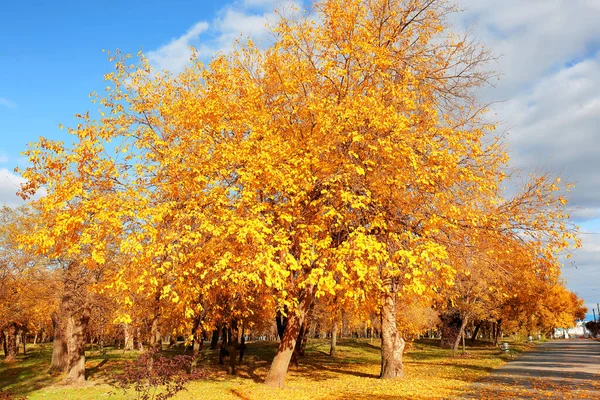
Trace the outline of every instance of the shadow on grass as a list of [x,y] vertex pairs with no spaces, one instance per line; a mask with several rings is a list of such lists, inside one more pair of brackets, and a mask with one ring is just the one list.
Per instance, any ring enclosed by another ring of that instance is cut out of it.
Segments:
[[0,389],[6,390],[14,396],[24,396],[33,391],[38,390],[56,383],[60,380],[56,377],[47,373],[50,363],[52,348],[51,344],[44,344],[29,347],[27,354],[19,354],[16,360],[10,362],[0,361]]

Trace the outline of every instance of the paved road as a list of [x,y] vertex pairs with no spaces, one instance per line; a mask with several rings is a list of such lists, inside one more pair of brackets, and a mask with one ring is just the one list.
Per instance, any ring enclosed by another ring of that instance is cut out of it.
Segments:
[[557,340],[540,344],[533,350],[523,353],[515,360],[494,371],[486,380],[475,384],[471,395],[466,398],[490,399],[581,399],[600,400],[600,342],[588,339],[570,339],[566,340]]

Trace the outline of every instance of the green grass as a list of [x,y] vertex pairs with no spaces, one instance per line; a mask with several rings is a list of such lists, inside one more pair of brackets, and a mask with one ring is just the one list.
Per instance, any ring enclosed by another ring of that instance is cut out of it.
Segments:
[[[367,340],[341,340],[339,342],[336,358],[328,356],[329,344],[326,340],[312,340],[308,343],[306,356],[302,358],[299,367],[291,367],[286,382],[286,389],[274,392],[262,384],[276,349],[276,342],[249,343],[246,355],[236,377],[228,376],[226,366],[218,365],[216,351],[205,350],[200,353],[199,366],[207,372],[206,378],[188,384],[186,390],[178,394],[176,399],[262,399],[267,398],[290,399],[349,399],[366,397],[383,400],[395,398],[420,399],[461,398],[472,382],[485,376],[511,358],[531,345],[512,342],[510,354],[503,353],[487,342],[478,342],[473,346],[468,346],[466,354],[453,357],[451,350],[439,349],[439,340],[422,340],[409,344],[405,353],[405,379],[386,382],[378,379],[380,360],[379,341],[371,343]],[[0,362],[0,388],[7,390],[17,398],[26,397],[30,399],[136,399],[135,391],[124,393],[108,384],[112,372],[122,370],[123,363],[136,357],[140,353],[133,351],[125,352],[110,348],[102,352],[97,349],[88,352],[86,365],[88,380],[84,385],[75,388],[61,385],[62,377],[47,375],[51,354],[51,344],[29,346],[27,355],[20,354],[17,360],[10,362]],[[182,348],[165,350],[167,354],[182,353]]]

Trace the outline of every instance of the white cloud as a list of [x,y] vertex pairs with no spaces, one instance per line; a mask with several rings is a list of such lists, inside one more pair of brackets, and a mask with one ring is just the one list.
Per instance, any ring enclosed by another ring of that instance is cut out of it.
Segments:
[[586,60],[538,80],[530,91],[520,93],[504,103],[498,104],[492,108],[503,122],[500,129],[507,129],[510,154],[512,158],[512,165],[525,171],[541,166],[557,171],[565,180],[575,182],[576,185],[569,197],[570,202],[574,207],[600,208],[600,156],[600,77],[600,55],[596,58]]
[[476,37],[480,40],[500,58],[496,69],[503,74],[496,91],[487,93],[495,99],[507,99],[550,71],[560,69],[567,64],[586,56],[591,49],[600,45],[600,3],[596,0],[507,0],[500,2],[493,0],[459,0],[459,5],[467,10],[455,18],[464,28],[470,24],[474,25]]
[[197,23],[182,36],[173,40],[169,43],[156,50],[148,52],[147,56],[151,64],[159,70],[167,70],[174,73],[182,71],[188,63],[191,54],[190,45],[195,48],[201,58],[208,59],[219,52],[225,53],[231,50],[235,40],[249,38],[259,45],[266,44],[270,37],[268,26],[276,23],[280,16],[273,10],[277,9],[284,13],[288,14],[294,10],[302,10],[302,2],[290,0],[285,1],[263,0],[243,0],[227,5],[220,10],[212,21],[208,22],[202,21]]
[[15,108],[16,106],[16,104],[8,99],[3,97],[0,97],[0,106],[2,106],[10,108]]
[[[20,187],[25,181],[22,177],[5,168],[0,168],[0,206],[5,205],[11,207],[15,207],[26,204],[25,202],[21,197],[16,194]],[[37,199],[44,196],[48,192],[43,188],[41,188],[32,199]]]
[[21,184],[25,182],[23,178],[17,175],[5,168],[0,168],[0,205],[5,204],[12,207],[24,204],[24,202],[16,193],[19,189]]
[[159,70],[168,70],[174,73],[180,72],[188,62],[191,54],[190,47],[199,37],[199,36],[209,28],[209,24],[201,20],[193,26],[182,36],[172,40],[167,44],[154,51],[148,52],[147,56],[150,62]]

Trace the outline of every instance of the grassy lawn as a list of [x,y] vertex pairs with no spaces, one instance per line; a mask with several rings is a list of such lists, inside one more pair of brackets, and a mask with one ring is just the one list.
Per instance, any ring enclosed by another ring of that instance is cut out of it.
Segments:
[[[208,350],[202,351],[199,365],[208,374],[203,380],[192,382],[175,399],[331,399],[349,399],[364,398],[385,400],[390,399],[441,399],[462,397],[471,382],[483,377],[518,352],[525,348],[525,344],[511,343],[512,354],[503,354],[495,347],[483,342],[467,347],[467,354],[453,357],[451,351],[439,349],[439,340],[421,340],[410,344],[405,354],[405,379],[385,382],[377,378],[380,366],[379,342],[375,341],[371,344],[368,340],[340,340],[336,357],[328,356],[329,344],[326,340],[313,340],[308,343],[306,356],[301,359],[300,367],[291,367],[286,382],[286,389],[273,391],[262,384],[277,344],[273,342],[249,343],[243,365],[239,367],[237,377],[230,377],[225,366],[218,365],[216,352]],[[75,388],[60,385],[62,377],[47,374],[51,353],[51,345],[45,344],[38,346],[29,346],[27,355],[20,354],[17,360],[10,363],[0,362],[0,388],[7,390],[16,398],[41,399],[136,399],[136,393],[132,391],[125,393],[108,385],[111,371],[119,371],[126,360],[134,358],[139,354],[135,351],[125,352],[113,349],[101,352],[96,349],[87,352],[88,359],[86,364],[88,381],[85,385]]]

